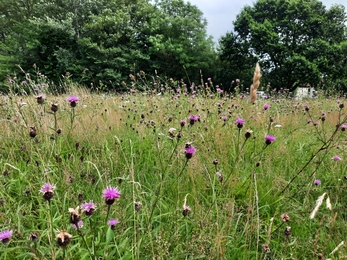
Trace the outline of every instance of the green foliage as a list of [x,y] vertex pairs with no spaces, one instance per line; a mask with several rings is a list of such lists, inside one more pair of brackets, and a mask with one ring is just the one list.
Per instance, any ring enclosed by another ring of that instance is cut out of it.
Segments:
[[[346,14],[343,6],[334,6],[327,10],[319,0],[310,1],[296,0],[292,1],[282,0],[278,1],[272,0],[259,0],[252,6],[246,6],[237,17],[234,26],[235,32],[221,38],[220,58],[233,69],[242,63],[242,57],[238,57],[239,53],[242,54],[244,60],[247,65],[256,58],[260,62],[265,82],[270,82],[273,87],[282,87],[292,90],[296,87],[310,84],[314,86],[321,86],[322,81],[330,81],[335,85],[335,81],[347,78],[347,73],[344,68],[346,64],[346,51],[344,47],[347,41],[346,34]],[[236,71],[242,73],[244,67]]]
[[[206,37],[206,23],[197,7],[179,0],[173,1],[159,1],[152,3],[145,0],[79,1],[61,0],[59,1],[32,1],[27,5],[12,1],[8,3],[0,1],[4,9],[0,22],[5,25],[10,25],[1,31],[1,44],[12,51],[3,52],[2,60],[16,60],[16,64],[9,62],[3,62],[3,68],[0,72],[0,81],[4,80],[9,72],[20,74],[20,70],[15,65],[20,65],[24,71],[32,73],[33,63],[59,87],[63,77],[68,76],[75,81],[94,89],[122,91],[130,80],[129,75],[132,74],[136,77],[140,69],[153,75],[157,69],[163,75],[179,79],[184,78],[199,81],[200,77],[200,69],[205,74],[211,75],[215,56],[211,39]],[[13,13],[12,8],[17,5],[18,10]]]
[[214,63],[214,58],[213,43],[211,38],[206,39],[206,29],[207,23],[203,16],[202,12],[195,6],[180,0],[162,0],[156,2],[155,6],[157,15],[152,20],[149,38],[149,53],[153,64],[151,64],[154,69],[158,70],[160,74],[179,79],[184,79],[188,80],[187,75],[198,84],[200,76],[200,69],[207,77],[212,75],[211,65]]

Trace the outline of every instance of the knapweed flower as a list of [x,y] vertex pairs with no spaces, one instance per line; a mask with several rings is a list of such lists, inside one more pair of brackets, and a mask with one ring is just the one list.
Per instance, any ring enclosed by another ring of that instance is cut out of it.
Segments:
[[72,228],[75,229],[82,228],[83,226],[83,221],[81,220],[77,222],[77,225],[75,224],[72,225]]
[[168,132],[169,132],[169,136],[170,138],[174,138],[175,137],[174,133],[175,135],[176,128],[170,128]]
[[31,126],[29,131],[29,135],[31,138],[35,138],[37,134],[36,129],[34,126]]
[[35,97],[37,101],[38,104],[43,104],[45,100],[45,99],[44,95],[41,94]]
[[268,104],[264,104],[264,108],[263,106],[264,110],[267,110],[270,106]]
[[180,126],[183,127],[185,126],[186,122],[186,120],[181,120],[180,122]]
[[285,213],[281,215],[281,218],[283,222],[288,222],[290,219],[289,215]]
[[60,231],[58,231],[58,235],[56,237],[56,242],[58,245],[58,246],[62,247],[66,247],[71,243],[72,239],[72,235],[68,233],[64,230]]
[[104,199],[105,197],[105,203],[108,205],[112,205],[115,201],[115,199],[119,198],[121,193],[120,192],[117,188],[113,187],[108,187],[102,192]]
[[67,99],[67,102],[69,102],[71,107],[76,107],[77,103],[78,103],[79,99],[77,96],[71,95],[73,96],[69,96]]
[[246,121],[240,118],[238,118],[235,122],[238,128],[241,129],[243,126],[245,122]]
[[76,209],[70,208],[69,207],[70,217],[70,223],[74,224],[76,225],[81,219],[81,217],[79,213],[79,206],[77,206]]
[[54,190],[56,189],[56,186],[49,183],[44,183],[39,192],[43,194],[43,198],[48,201],[50,201],[50,198],[51,200],[54,194]]
[[193,124],[201,118],[198,116],[191,115],[189,118],[190,125],[195,125]]
[[252,130],[248,129],[245,134],[245,138],[247,139],[250,138],[253,132]]
[[55,113],[58,111],[58,104],[56,104],[52,103],[51,106],[51,110],[54,114]]
[[37,232],[34,232],[30,233],[30,234],[28,238],[29,240],[33,242],[37,242],[37,241],[39,237],[39,233]]
[[274,136],[270,135],[266,135],[265,138],[265,142],[268,146],[269,145],[275,141],[276,139]]
[[341,159],[339,156],[335,155],[335,157],[334,155],[332,159],[335,161],[340,161]]
[[111,219],[108,221],[108,225],[112,228],[110,229],[114,230],[116,226],[119,222],[117,219]]
[[226,116],[222,116],[221,118],[224,122],[228,119],[227,118]]
[[196,150],[190,143],[187,147],[187,144],[185,150],[185,155],[187,159],[191,159],[193,155],[196,151]]
[[191,211],[191,210],[190,206],[184,205],[183,208],[182,214],[184,217],[188,215],[189,211]]
[[318,179],[317,178],[314,182],[315,185],[317,186],[321,184],[321,181]]
[[341,130],[342,131],[346,131],[347,127],[347,125],[344,124],[340,126]]
[[13,231],[11,230],[7,230],[9,229],[2,231],[0,233],[0,241],[4,244],[10,243],[9,242],[12,236]]
[[83,212],[88,216],[94,215],[92,214],[95,212],[96,206],[93,202],[94,201],[90,201],[90,202],[82,204],[80,207],[82,211]]

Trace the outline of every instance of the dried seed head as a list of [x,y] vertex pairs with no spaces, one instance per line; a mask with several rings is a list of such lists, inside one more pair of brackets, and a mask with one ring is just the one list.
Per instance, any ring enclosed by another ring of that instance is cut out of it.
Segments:
[[51,107],[51,111],[55,113],[56,112],[58,111],[58,105],[57,104],[53,104],[52,102]]
[[84,197],[83,194],[79,193],[77,198],[79,202],[83,201]]
[[39,237],[39,233],[37,232],[34,232],[30,233],[30,234],[28,239],[33,242],[37,242],[37,241]]
[[266,253],[267,254],[271,252],[269,245],[270,246],[269,244],[264,244],[263,243],[262,248],[265,254]]
[[39,104],[43,104],[45,100],[45,99],[43,95],[40,95],[36,96],[37,103]]
[[221,173],[219,172],[217,172],[215,173],[217,178],[218,178],[219,182],[222,183],[223,181],[223,177]]
[[79,213],[79,206],[77,206],[76,209],[70,208],[69,207],[70,217],[70,223],[75,224],[77,227],[77,223],[81,220],[81,217]]
[[178,132],[177,137],[179,139],[183,137],[183,133],[182,132]]
[[65,232],[65,230],[61,230],[63,231],[57,231],[59,232],[57,236],[56,237],[56,241],[58,245],[58,246],[62,247],[66,247],[71,243],[72,239],[72,235],[68,234],[70,233]]
[[250,138],[253,132],[252,130],[248,129],[245,134],[245,138],[247,139]]
[[285,213],[281,215],[281,218],[283,222],[288,222],[290,219],[289,215]]
[[291,234],[291,227],[289,226],[287,226],[284,231],[284,235],[286,236],[290,236]]
[[191,211],[191,208],[189,206],[185,205],[184,204],[182,214],[184,217],[188,215],[189,211]]
[[141,208],[141,204],[142,206],[141,202],[135,202],[134,205],[135,211],[139,211]]
[[30,127],[30,132],[29,133],[30,137],[35,138],[37,134],[36,132],[36,128],[33,126]]

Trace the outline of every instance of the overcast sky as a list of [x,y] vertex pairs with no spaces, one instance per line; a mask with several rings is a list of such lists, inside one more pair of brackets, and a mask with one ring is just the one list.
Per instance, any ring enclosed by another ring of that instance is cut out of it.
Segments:
[[[217,42],[220,37],[226,34],[226,32],[231,31],[233,26],[232,22],[236,20],[236,15],[239,14],[245,5],[250,5],[251,7],[256,0],[185,0],[185,1],[197,6],[204,14],[204,16],[207,20],[208,24],[207,29],[207,34],[212,35],[215,42]],[[345,6],[345,11],[347,11],[347,0],[320,0],[327,8],[334,4],[341,4]]]

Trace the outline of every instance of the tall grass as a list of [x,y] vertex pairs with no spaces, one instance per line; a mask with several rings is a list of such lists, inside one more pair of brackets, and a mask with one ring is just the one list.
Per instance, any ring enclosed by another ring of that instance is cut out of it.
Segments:
[[[345,240],[346,163],[345,98],[338,101],[334,98],[299,101],[277,96],[250,104],[245,94],[229,95],[220,91],[212,94],[208,88],[189,87],[179,83],[174,88],[164,84],[153,91],[141,92],[133,91],[117,95],[88,93],[85,89],[72,88],[64,95],[59,96],[43,93],[44,102],[39,105],[38,94],[1,96],[0,147],[0,163],[2,170],[0,189],[0,230],[11,230],[13,234],[9,241],[2,239],[0,259],[293,259],[304,259],[320,257],[344,258],[347,251],[341,242]],[[77,209],[76,214],[80,215],[84,225],[76,230],[71,226],[69,209],[93,200],[96,206],[95,213],[89,216]],[[106,205],[102,192],[108,187],[117,187],[122,195],[111,205]],[[56,185],[52,199],[46,200],[39,191],[45,182]],[[65,247],[58,241],[62,230],[72,235],[71,242]],[[316,200],[324,194],[324,200],[313,218],[309,216],[316,206]],[[71,94],[80,98],[74,108],[67,99]],[[191,157],[187,155],[186,147],[193,147],[197,150]],[[110,227],[107,223],[110,218],[119,220],[119,224]],[[326,197],[330,199],[332,210],[325,207]],[[272,135],[275,139],[267,143],[265,135]],[[342,160],[333,160],[333,156],[339,156]]]

